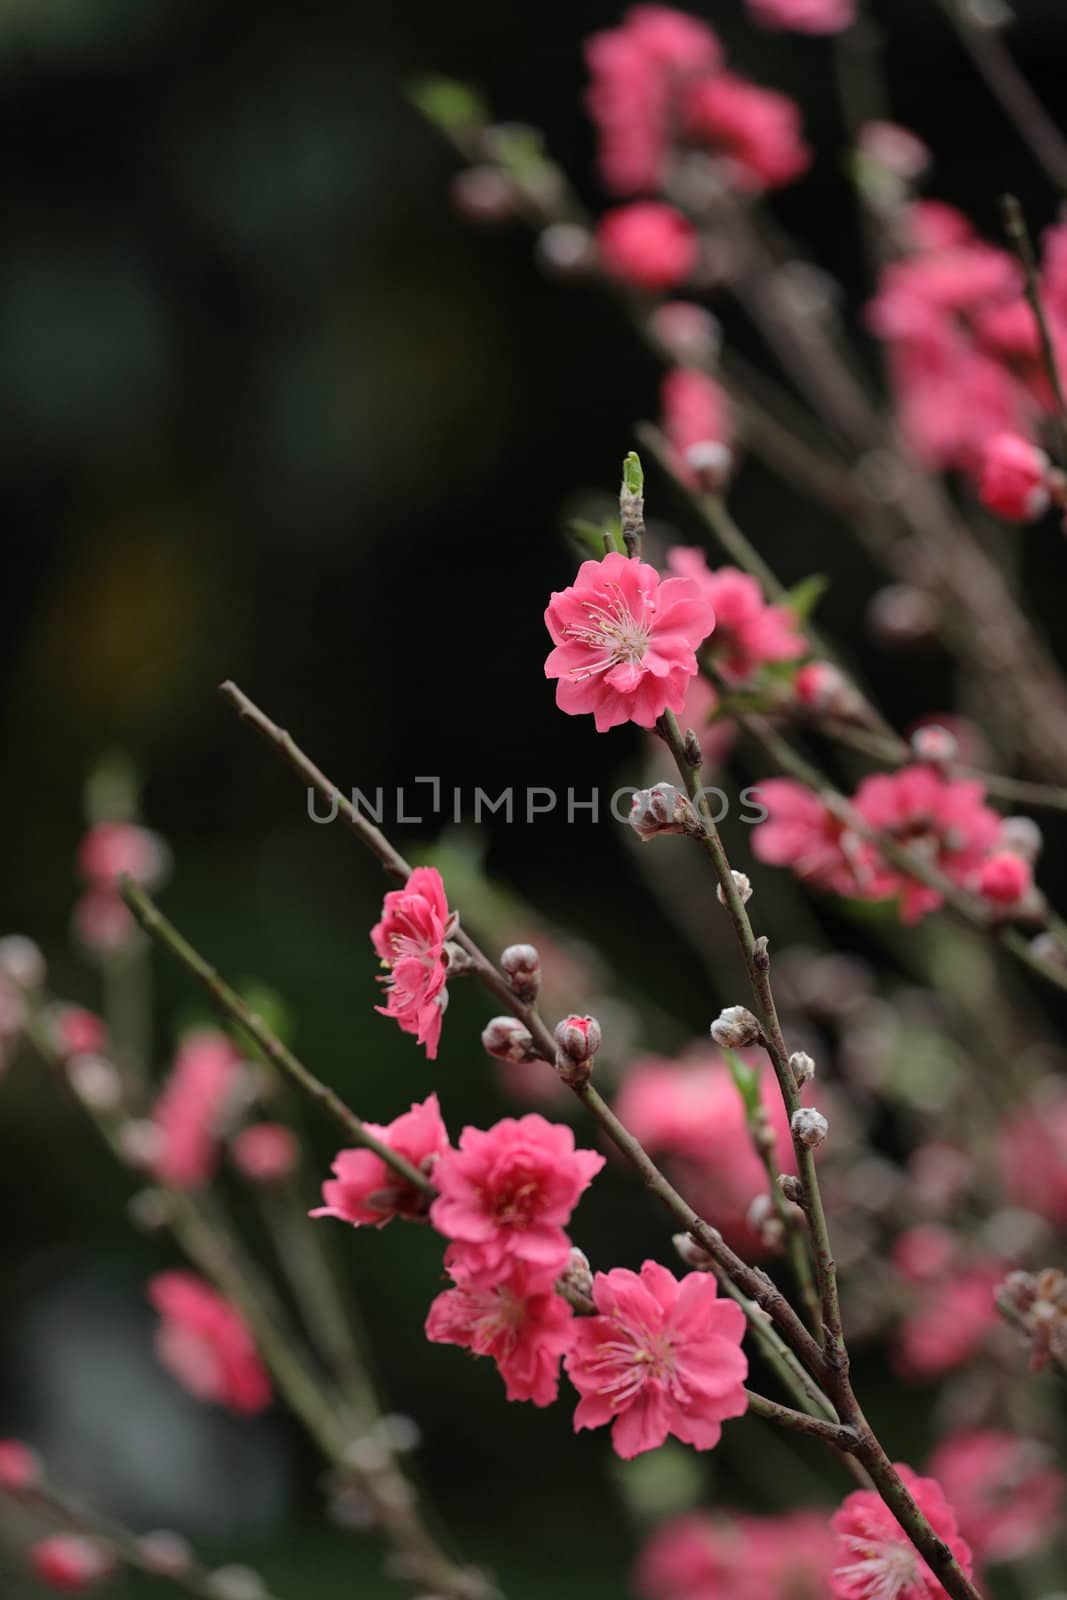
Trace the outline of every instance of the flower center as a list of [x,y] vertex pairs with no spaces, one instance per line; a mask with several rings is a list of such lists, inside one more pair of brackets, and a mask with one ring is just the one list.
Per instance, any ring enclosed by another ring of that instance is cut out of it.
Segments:
[[[838,1570],[837,1576],[863,1580],[865,1600],[899,1600],[919,1579],[920,1571],[915,1551],[905,1543],[895,1541],[877,1547],[879,1553],[864,1555],[862,1559]],[[873,1547],[865,1541],[861,1548],[869,1551]]]
[[615,585],[609,588],[603,603],[585,602],[584,608],[588,621],[585,625],[568,625],[564,630],[567,638],[586,645],[599,658],[586,667],[574,671],[571,676],[576,679],[583,679],[605,672],[620,664],[640,665],[649,644],[654,603],[644,600],[642,618],[635,617],[620,589]]

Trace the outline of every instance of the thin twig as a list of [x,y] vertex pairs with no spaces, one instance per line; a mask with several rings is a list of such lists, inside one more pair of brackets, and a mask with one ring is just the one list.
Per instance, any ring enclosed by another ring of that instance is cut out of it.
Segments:
[[1067,404],[1058,358],[1041,292],[1038,264],[1021,204],[1016,196],[1009,194],[1001,197],[1006,232],[1019,258],[1025,273],[1027,299],[1033,312],[1038,327],[1044,364],[1054,398],[1057,416],[1061,465],[1067,464]]

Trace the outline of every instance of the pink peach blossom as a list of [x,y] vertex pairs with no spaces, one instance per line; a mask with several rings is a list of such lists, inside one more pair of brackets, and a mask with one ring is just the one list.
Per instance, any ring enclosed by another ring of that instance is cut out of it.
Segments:
[[[684,1190],[737,1250],[753,1257],[766,1253],[766,1247],[748,1221],[752,1201],[767,1193],[767,1175],[748,1135],[743,1104],[724,1059],[703,1045],[679,1061],[641,1057],[629,1067],[612,1104],[621,1121],[652,1155],[669,1160],[679,1172]],[[779,1169],[783,1172],[795,1171],[789,1123],[776,1082],[765,1073],[760,1082],[761,1100],[777,1140]]]
[[748,1404],[743,1384],[749,1367],[741,1346],[745,1330],[744,1312],[732,1301],[719,1299],[712,1275],[693,1272],[680,1281],[658,1263],[646,1260],[639,1275],[622,1268],[595,1275],[593,1293],[598,1315],[576,1319],[573,1345],[565,1360],[567,1373],[581,1397],[574,1419],[575,1431],[611,1424],[614,1449],[624,1460],[660,1446],[671,1435],[704,1451],[719,1443],[722,1421],[744,1414]]
[[283,1124],[260,1122],[246,1127],[235,1136],[230,1145],[230,1156],[236,1169],[249,1181],[255,1183],[276,1183],[288,1177],[296,1170],[300,1158],[299,1143],[291,1129]]
[[573,1132],[532,1112],[518,1119],[505,1118],[486,1131],[466,1126],[461,1134],[458,1148],[440,1152],[433,1177],[439,1193],[429,1213],[434,1227],[456,1246],[451,1261],[466,1283],[495,1283],[513,1261],[525,1263],[548,1273],[559,1273],[567,1260],[570,1244],[564,1229],[579,1198],[605,1162],[597,1152],[576,1149]]
[[[398,1175],[373,1151],[358,1148],[342,1150],[331,1165],[335,1176],[323,1184],[324,1206],[311,1212],[312,1217],[332,1216],[355,1226],[382,1227],[394,1217],[420,1218],[426,1215],[426,1196]],[[433,1174],[440,1155],[450,1147],[436,1094],[431,1094],[425,1101],[413,1105],[388,1125],[365,1124],[367,1130],[426,1176]]]
[[856,15],[854,0],[748,0],[749,9],[755,21],[763,26],[813,34],[832,34],[842,31],[853,23]]
[[767,864],[790,867],[798,877],[815,887],[843,895],[879,897],[886,891],[887,880],[876,859],[873,849],[842,824],[811,789],[791,778],[765,779],[756,786],[756,797],[768,813],[767,819],[753,828],[752,849],[756,859]]
[[115,1559],[103,1544],[80,1534],[71,1532],[50,1535],[34,1544],[28,1552],[29,1567],[34,1577],[46,1586],[59,1592],[75,1594],[88,1592],[113,1573],[116,1567]]
[[698,1512],[669,1520],[657,1528],[642,1550],[634,1575],[634,1587],[643,1600],[819,1600],[825,1595],[833,1562],[835,1543],[825,1513],[801,1509],[776,1515],[721,1517]]
[[1004,1267],[994,1263],[980,1263],[933,1282],[922,1291],[915,1306],[899,1330],[895,1358],[896,1369],[907,1378],[926,1383],[960,1367],[980,1351],[991,1331],[1000,1324],[994,1294],[1004,1275]]
[[571,587],[553,594],[544,618],[555,647],[545,663],[546,677],[558,679],[556,699],[559,708],[569,714],[593,713],[598,733],[630,720],[650,729],[665,710],[681,711],[690,679],[698,670],[696,650],[714,630],[714,613],[691,580],[673,578],[661,580],[653,566],[612,552],[599,561],[583,562]]
[[75,936],[89,954],[101,957],[113,956],[126,949],[137,934],[137,923],[117,890],[107,887],[91,887],[78,897],[72,913],[72,925]]
[[[874,1490],[858,1490],[849,1495],[830,1521],[838,1540],[838,1550],[829,1590],[836,1600],[944,1600],[945,1591],[884,1501]],[[938,1536],[946,1543],[967,1577],[974,1576],[971,1549],[959,1533],[956,1516],[936,1479],[916,1475],[908,1466],[897,1463],[896,1470]]]
[[1013,850],[1000,850],[989,856],[981,864],[977,872],[976,886],[979,893],[996,906],[1007,907],[1016,905],[1028,895],[1033,886],[1033,873],[1030,863]]
[[660,391],[662,427],[680,471],[688,483],[697,484],[702,471],[713,470],[718,480],[724,478],[730,467],[733,430],[728,398],[721,386],[713,378],[694,368],[678,367],[669,371],[662,380]]
[[714,32],[702,21],[665,6],[643,5],[630,8],[619,27],[594,34],[585,44],[585,57],[592,78],[585,103],[599,135],[599,166],[606,186],[615,194],[626,195],[655,191],[662,182],[674,138],[675,104],[682,85],[697,73],[716,69],[721,62],[721,50]]
[[169,849],[161,838],[149,830],[130,823],[110,821],[94,825],[84,836],[78,849],[77,862],[79,873],[87,883],[100,888],[115,888],[120,878],[125,876],[146,887],[157,885],[166,874],[170,863]]
[[221,1405],[240,1414],[254,1414],[266,1409],[272,1398],[270,1379],[256,1349],[254,1338],[241,1313],[201,1278],[187,1271],[170,1271],[156,1275],[148,1284],[148,1297],[161,1319],[156,1338],[156,1353],[162,1364],[195,1399]]
[[157,1154],[152,1165],[158,1181],[178,1189],[195,1189],[209,1181],[216,1167],[224,1117],[241,1077],[240,1056],[228,1036],[208,1028],[187,1035],[181,1042],[171,1071],[151,1117],[158,1133]]
[[454,1344],[468,1348],[475,1354],[492,1356],[505,1383],[507,1400],[529,1400],[541,1408],[557,1399],[560,1361],[571,1344],[573,1320],[570,1306],[555,1291],[553,1274],[516,1260],[499,1280],[481,1286],[465,1281],[460,1256],[450,1251],[445,1263],[459,1276],[455,1287],[440,1293],[431,1306],[425,1330],[430,1342]]
[[57,1050],[62,1056],[67,1057],[81,1053],[98,1054],[106,1048],[108,1041],[106,1024],[99,1016],[82,1007],[64,1005],[50,1015],[50,1030]]
[[1002,1128],[998,1141],[998,1156],[1001,1181],[1007,1194],[1013,1202],[1044,1218],[1055,1227],[1067,1229],[1067,1087],[1050,1085],[1050,1092],[1013,1114]]
[[1015,433],[997,433],[986,442],[980,468],[979,492],[983,505],[1008,521],[1027,522],[1035,520],[1047,510],[1051,499],[1048,487],[1049,457],[1025,438]]
[[722,71],[702,78],[688,89],[685,97],[684,120],[689,137],[729,162],[730,173],[739,188],[757,193],[787,185],[803,174],[810,164],[811,152],[802,137],[800,110],[794,101],[775,91],[766,89],[730,73]]
[[0,1439],[0,1492],[22,1493],[35,1487],[41,1480],[41,1465],[36,1453],[20,1441],[11,1439]]
[[1065,1485],[1064,1475],[1052,1467],[1048,1451],[1036,1441],[993,1428],[960,1431],[940,1444],[930,1457],[929,1472],[940,1483],[956,1511],[961,1533],[971,1546],[976,1562],[996,1564],[1025,1559],[1045,1547],[1058,1533]]
[[797,659],[806,653],[807,645],[793,612],[787,606],[767,603],[756,579],[731,566],[709,569],[703,550],[689,547],[674,547],[667,552],[667,563],[673,574],[696,581],[702,596],[715,612],[716,626],[710,650],[722,675],[732,682],[744,682],[766,664]]
[[659,201],[634,201],[609,211],[600,219],[596,232],[598,256],[602,268],[609,276],[651,292],[661,292],[675,288],[689,277],[696,263],[699,251],[698,236],[692,223],[674,207]]
[[380,981],[386,986],[387,1004],[376,1008],[381,1014],[393,1017],[404,1032],[415,1034],[418,1044],[424,1044],[428,1060],[436,1060],[447,997],[447,955],[444,947],[458,925],[458,913],[449,912],[442,878],[435,867],[414,868],[402,889],[388,892],[384,897],[382,919],[371,931],[372,943],[387,971]]

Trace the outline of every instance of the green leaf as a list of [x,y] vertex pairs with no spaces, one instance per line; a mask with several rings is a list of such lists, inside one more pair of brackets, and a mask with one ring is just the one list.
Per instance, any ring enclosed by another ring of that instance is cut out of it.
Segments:
[[760,1076],[758,1069],[748,1066],[732,1051],[724,1049],[723,1053],[726,1058],[733,1081],[741,1097],[747,1116],[750,1117],[761,1107]]
[[602,559],[609,547],[605,541],[610,537],[611,543],[610,548],[625,553],[617,523],[596,523],[584,518],[570,518],[565,525],[566,533],[582,554],[590,556],[594,559]]
[[644,487],[644,476],[642,464],[638,455],[635,451],[630,451],[625,458],[623,464],[622,489],[623,493],[635,497],[643,497]]
[[410,101],[428,121],[448,133],[484,126],[489,120],[489,109],[480,94],[469,85],[441,76],[428,76],[409,83],[407,90]]
[[825,575],[815,574],[798,582],[784,597],[783,602],[801,622],[808,620],[822,596],[829,586],[829,580]]

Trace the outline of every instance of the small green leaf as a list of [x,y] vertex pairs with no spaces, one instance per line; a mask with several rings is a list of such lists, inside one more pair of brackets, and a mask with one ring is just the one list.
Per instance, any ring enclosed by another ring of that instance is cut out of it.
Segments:
[[642,464],[638,455],[635,451],[630,451],[625,458],[623,464],[622,489],[623,493],[631,496],[642,497],[644,490],[644,477]]
[[408,85],[408,98],[428,121],[449,134],[484,125],[489,121],[489,110],[481,96],[469,85],[441,76],[430,76],[415,80]]
[[808,620],[822,596],[829,586],[829,579],[823,574],[814,574],[796,584],[784,597],[784,603],[802,623]]
[[582,554],[590,556],[594,559],[602,559],[609,546],[605,541],[611,539],[610,548],[623,551],[622,539],[617,524],[606,523],[595,523],[585,518],[570,518],[565,525],[566,533]]
[[741,1097],[747,1116],[751,1116],[761,1107],[760,1084],[760,1075],[758,1069],[747,1066],[733,1051],[723,1050],[733,1081]]

